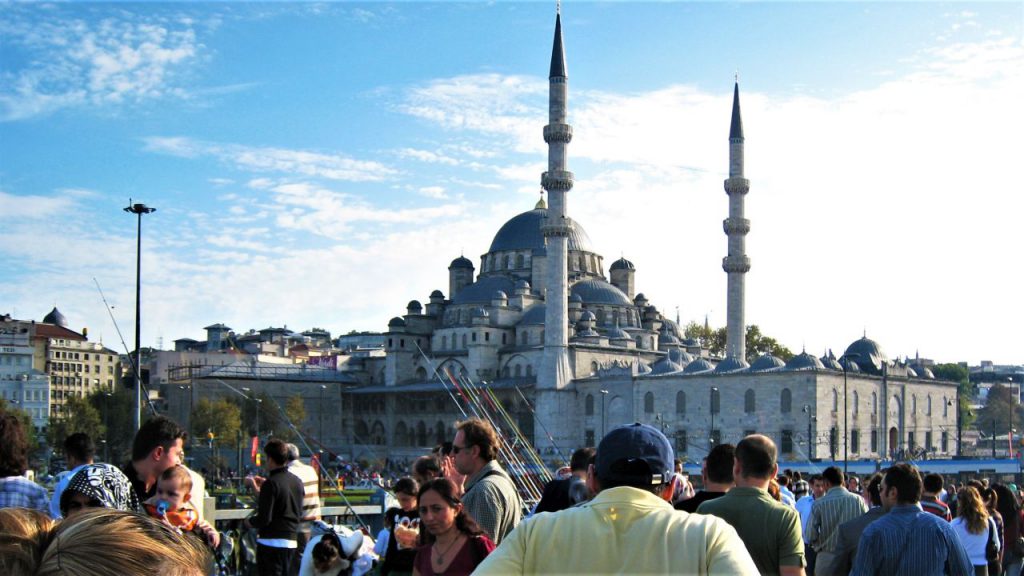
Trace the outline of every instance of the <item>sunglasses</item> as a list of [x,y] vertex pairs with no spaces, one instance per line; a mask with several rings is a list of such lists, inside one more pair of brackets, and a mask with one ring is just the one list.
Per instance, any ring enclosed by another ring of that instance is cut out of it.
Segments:
[[457,455],[460,451],[465,450],[471,448],[471,445],[465,446],[460,446],[452,444],[452,453]]

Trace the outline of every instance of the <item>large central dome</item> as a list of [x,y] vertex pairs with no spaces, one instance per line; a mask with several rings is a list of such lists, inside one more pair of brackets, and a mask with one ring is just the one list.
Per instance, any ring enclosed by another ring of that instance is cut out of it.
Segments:
[[[494,238],[488,252],[526,250],[543,251],[545,247],[544,238],[541,232],[541,226],[547,214],[547,208],[537,208],[518,215],[509,220],[499,229]],[[574,222],[573,231],[568,238],[568,251],[593,252],[588,235],[579,224]]]

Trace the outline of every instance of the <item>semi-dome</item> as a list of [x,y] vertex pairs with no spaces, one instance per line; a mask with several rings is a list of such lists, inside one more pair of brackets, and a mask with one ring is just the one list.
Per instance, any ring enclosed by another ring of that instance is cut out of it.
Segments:
[[883,363],[888,363],[888,359],[878,343],[864,336],[860,339],[852,343],[845,351],[844,356],[850,358],[859,366],[861,370],[877,374],[881,371]]
[[518,290],[523,289],[530,290],[530,283],[524,279],[520,279],[515,282],[515,289]]
[[[542,207],[519,214],[508,221],[496,232],[488,252],[520,250],[530,250],[543,251],[545,247],[544,237],[541,232],[541,226],[548,210]],[[589,236],[578,222],[573,222],[572,232],[568,235],[568,251],[578,251],[593,252]]]
[[56,325],[67,328],[68,323],[66,317],[55,307],[43,318],[43,323]]
[[719,363],[715,368],[715,373],[728,373],[741,371],[750,367],[745,360],[734,357],[728,357]]
[[536,304],[527,310],[523,315],[517,325],[545,325],[546,310],[546,306],[543,304]]
[[623,257],[612,263],[609,269],[611,271],[624,270],[628,270],[635,271],[635,267],[633,263]]
[[572,294],[580,296],[585,304],[603,304],[623,306],[631,306],[632,304],[627,296],[618,288],[603,280],[590,278],[576,282],[570,289]]
[[406,322],[403,318],[399,317],[394,317],[389,321],[388,326],[389,328],[398,327],[406,327]]
[[759,357],[751,364],[750,369],[751,372],[765,372],[779,370],[785,366],[785,362],[779,358],[769,353],[766,353]]
[[411,300],[407,305],[407,309],[411,314],[414,310],[417,314],[422,310],[422,306],[420,302],[416,300]]
[[439,290],[434,290],[430,295],[430,299],[444,299],[444,294]]
[[632,340],[632,337],[624,330],[617,326],[606,329],[607,337],[612,340]]
[[506,293],[505,292],[501,290],[496,290],[492,296],[493,301],[494,300],[504,300],[508,298]]
[[694,356],[683,350],[677,348],[673,348],[668,351],[668,357],[683,366],[687,365],[694,360]]
[[582,304],[583,300],[578,294],[570,294],[567,300],[571,303],[578,303]]
[[787,371],[799,371],[810,370],[815,371],[824,369],[822,362],[816,357],[810,354],[805,351],[800,354],[795,356],[787,363],[783,369]]
[[475,282],[464,287],[458,291],[453,301],[454,305],[469,304],[489,304],[495,292],[500,290],[506,293],[513,292],[513,281],[506,276],[482,276]]
[[683,370],[684,374],[694,374],[708,372],[714,370],[714,366],[707,360],[703,358],[698,358],[686,366]]
[[580,321],[588,321],[592,322],[596,321],[596,316],[592,311],[588,310],[584,310],[580,317]]
[[473,269],[474,267],[472,261],[465,257],[461,256],[451,262],[449,269],[458,268],[464,268]]

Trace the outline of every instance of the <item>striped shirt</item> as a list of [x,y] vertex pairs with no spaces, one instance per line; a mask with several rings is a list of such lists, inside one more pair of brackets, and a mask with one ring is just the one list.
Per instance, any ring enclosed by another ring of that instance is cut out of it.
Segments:
[[952,518],[949,507],[935,497],[922,496],[920,503],[921,506],[924,511],[931,513],[949,522],[953,519]]
[[310,528],[310,522],[321,519],[321,514],[319,488],[319,479],[316,470],[311,466],[305,464],[298,460],[294,460],[288,464],[288,471],[298,477],[303,483],[304,488],[302,516],[300,526],[300,531],[308,531]]
[[837,486],[832,488],[821,498],[814,501],[804,535],[806,541],[812,545],[815,551],[822,552],[835,552],[839,525],[860,516],[869,509],[861,497],[848,491],[845,487]]
[[947,574],[954,576],[970,576],[975,573],[969,558],[953,528],[941,519],[924,511],[916,504],[896,505],[884,516],[870,524],[865,530],[860,540],[851,576],[861,576],[910,574],[923,576]]

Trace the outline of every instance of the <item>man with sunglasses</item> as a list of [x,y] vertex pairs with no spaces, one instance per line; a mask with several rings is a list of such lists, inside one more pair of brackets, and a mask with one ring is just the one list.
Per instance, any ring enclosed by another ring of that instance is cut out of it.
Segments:
[[471,418],[456,424],[457,431],[452,448],[455,470],[466,477],[462,501],[468,513],[491,538],[496,545],[520,522],[524,506],[514,483],[496,460],[501,442],[491,424],[478,418]]

